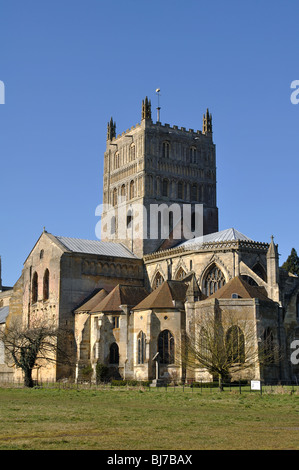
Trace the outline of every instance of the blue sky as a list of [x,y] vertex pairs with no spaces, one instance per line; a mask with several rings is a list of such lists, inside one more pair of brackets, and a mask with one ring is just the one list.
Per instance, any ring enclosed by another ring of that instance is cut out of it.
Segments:
[[140,121],[142,100],[148,95],[154,109],[157,105],[155,90],[161,88],[161,122],[196,129],[202,129],[202,116],[208,106],[213,115],[214,141],[216,145],[219,219],[220,230],[233,227],[257,241],[268,242],[273,233],[283,263],[294,246],[299,252],[299,221],[297,212],[298,190],[298,136],[299,106],[291,103],[291,82],[299,79],[298,55],[299,33],[298,23],[299,5],[297,1],[286,1],[192,0],[115,0],[111,2],[99,0],[0,0],[0,79],[5,85],[5,105],[0,105],[1,209],[0,254],[2,258],[2,279],[4,285],[13,285],[21,274],[23,263],[45,226],[46,230],[56,235],[95,239],[95,207],[102,202],[102,175],[107,123],[113,115],[119,134]]

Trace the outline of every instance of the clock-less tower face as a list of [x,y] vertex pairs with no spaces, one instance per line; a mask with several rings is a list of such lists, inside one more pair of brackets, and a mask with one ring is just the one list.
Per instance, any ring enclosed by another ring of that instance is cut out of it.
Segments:
[[113,120],[108,124],[107,145],[104,161],[103,203],[104,207],[101,226],[101,240],[122,242],[129,249],[139,256],[176,245],[180,240],[218,231],[218,210],[216,204],[216,175],[215,146],[212,139],[211,117],[204,116],[204,132],[153,122],[150,116],[150,102],[143,103],[141,122],[117,137]]

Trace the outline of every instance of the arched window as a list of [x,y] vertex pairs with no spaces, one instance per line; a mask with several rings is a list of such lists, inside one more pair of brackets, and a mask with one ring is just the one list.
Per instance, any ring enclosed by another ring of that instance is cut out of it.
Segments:
[[172,334],[169,330],[164,330],[159,334],[158,341],[158,351],[161,359],[161,363],[164,364],[173,364],[174,362],[174,338]]
[[116,206],[117,204],[117,188],[114,188],[113,193],[113,206]]
[[124,200],[126,196],[126,188],[124,183],[121,187],[121,196],[122,200]]
[[266,363],[270,363],[274,361],[274,340],[273,333],[271,329],[272,328],[267,327],[264,332],[263,337],[263,349],[264,359]]
[[127,213],[127,229],[128,229],[132,228],[133,220],[133,213],[130,209]]
[[197,159],[197,154],[196,147],[191,147],[190,150],[190,163],[196,163]]
[[161,285],[164,281],[164,279],[160,272],[158,271],[155,276],[153,283],[153,289],[155,289]]
[[49,271],[47,268],[44,274],[43,283],[43,300],[45,301],[49,299]]
[[111,226],[110,231],[111,235],[114,235],[116,232],[116,218],[117,217],[113,216],[111,218]]
[[129,157],[130,161],[135,160],[136,153],[135,144],[131,144],[129,153]]
[[130,183],[130,199],[133,199],[135,195],[135,185],[133,179]]
[[169,189],[169,181],[167,179],[163,179],[162,188],[162,196],[168,197]]
[[209,296],[216,292],[220,288],[225,285],[225,279],[224,275],[220,269],[215,265],[213,265],[208,272],[205,277],[204,282],[204,290],[206,295]]
[[193,201],[197,201],[198,198],[197,193],[197,186],[198,185],[194,184],[192,186],[191,198]]
[[38,299],[38,276],[36,272],[35,272],[33,276],[32,283],[32,303],[36,303]]
[[137,360],[138,364],[143,364],[145,361],[146,343],[146,337],[142,330],[138,335],[137,339],[138,355]]
[[180,182],[178,184],[178,197],[179,199],[183,199],[183,184],[184,183]]
[[112,343],[110,347],[110,354],[109,363],[112,364],[119,364],[119,348],[117,344],[116,343]]
[[186,274],[185,270],[181,267],[180,267],[176,274],[176,280],[180,280],[184,278],[186,275]]
[[119,152],[116,152],[114,155],[114,169],[118,169],[119,167]]
[[44,254],[44,250],[42,249],[40,252],[40,259],[43,259]]
[[226,348],[229,362],[232,364],[235,363],[245,363],[245,344],[244,335],[241,329],[236,325],[234,325],[228,329],[226,336]]
[[165,158],[169,158],[170,152],[170,143],[168,142],[163,142],[162,147],[162,157]]

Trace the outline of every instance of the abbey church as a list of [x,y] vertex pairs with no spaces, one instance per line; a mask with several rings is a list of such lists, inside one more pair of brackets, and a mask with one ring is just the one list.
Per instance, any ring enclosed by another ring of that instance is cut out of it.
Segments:
[[[42,316],[71,331],[68,346],[73,358],[73,365],[49,364],[36,370],[37,378],[45,380],[80,379],[84,368],[91,366],[95,376],[97,363],[106,365],[112,377],[144,381],[171,380],[213,380],[212,375],[202,367],[188,369],[180,357],[180,347],[184,335],[200,335],[200,324],[207,314],[227,316],[236,315],[241,322],[249,322],[255,332],[254,343],[266,341],[268,349],[279,347],[280,359],[266,366],[257,361],[243,373],[242,378],[268,380],[294,380],[299,377],[299,367],[290,360],[292,340],[299,339],[299,279],[279,267],[278,247],[273,238],[263,242],[254,241],[234,228],[219,231],[216,191],[216,154],[213,140],[212,117],[208,109],[204,115],[202,130],[194,130],[153,121],[150,101],[146,98],[141,105],[141,122],[117,136],[115,123],[112,117],[107,126],[107,144],[104,156],[102,213],[96,240],[85,240],[49,233],[44,230],[25,260],[20,278],[11,289],[2,288],[0,275],[0,328],[8,327],[17,318],[26,326],[35,318]],[[21,373],[5,366],[5,353],[0,349],[0,381]],[[247,347],[241,327],[237,333],[243,348]],[[160,361],[157,373],[157,356]]]

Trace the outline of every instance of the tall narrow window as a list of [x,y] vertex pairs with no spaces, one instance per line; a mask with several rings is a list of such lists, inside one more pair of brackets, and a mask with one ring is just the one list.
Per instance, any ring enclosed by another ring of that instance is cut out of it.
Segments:
[[133,179],[130,183],[130,199],[133,199],[135,195],[135,185]]
[[197,154],[196,149],[195,147],[191,147],[190,150],[190,163],[196,163],[197,158]]
[[33,276],[32,285],[32,303],[33,303],[37,302],[38,298],[38,276],[36,272],[35,272]]
[[169,158],[170,152],[170,146],[169,142],[163,142],[162,147],[162,154],[163,158]]
[[180,182],[178,184],[178,197],[179,199],[183,199],[183,184],[184,183]]
[[197,196],[197,186],[198,185],[194,184],[192,186],[192,191],[191,198],[193,201],[197,201],[198,197]]
[[111,227],[110,231],[111,235],[114,235],[116,232],[116,218],[117,217],[113,216],[111,218]]
[[117,204],[117,188],[114,188],[113,193],[113,206],[116,206]]
[[123,201],[126,197],[126,188],[124,183],[121,187],[121,197]]
[[131,210],[130,209],[127,213],[127,229],[128,229],[132,228],[133,220],[133,214]]
[[158,341],[158,351],[161,359],[161,363],[164,364],[173,364],[174,362],[174,338],[172,334],[169,330],[164,330],[159,334]]
[[119,152],[116,152],[114,155],[114,169],[118,169],[119,167]]
[[137,357],[138,364],[143,364],[145,361],[145,353],[146,341],[146,337],[142,330],[138,335],[137,341],[138,351],[138,359]]
[[162,195],[166,197],[168,197],[169,189],[169,181],[167,179],[163,179],[162,191]]
[[135,160],[136,152],[135,144],[132,144],[130,147],[130,161]]
[[47,268],[44,274],[43,283],[43,300],[45,301],[49,299],[49,271]]
[[110,356],[109,360],[110,364],[119,364],[119,348],[117,344],[116,343],[112,343],[110,347]]

